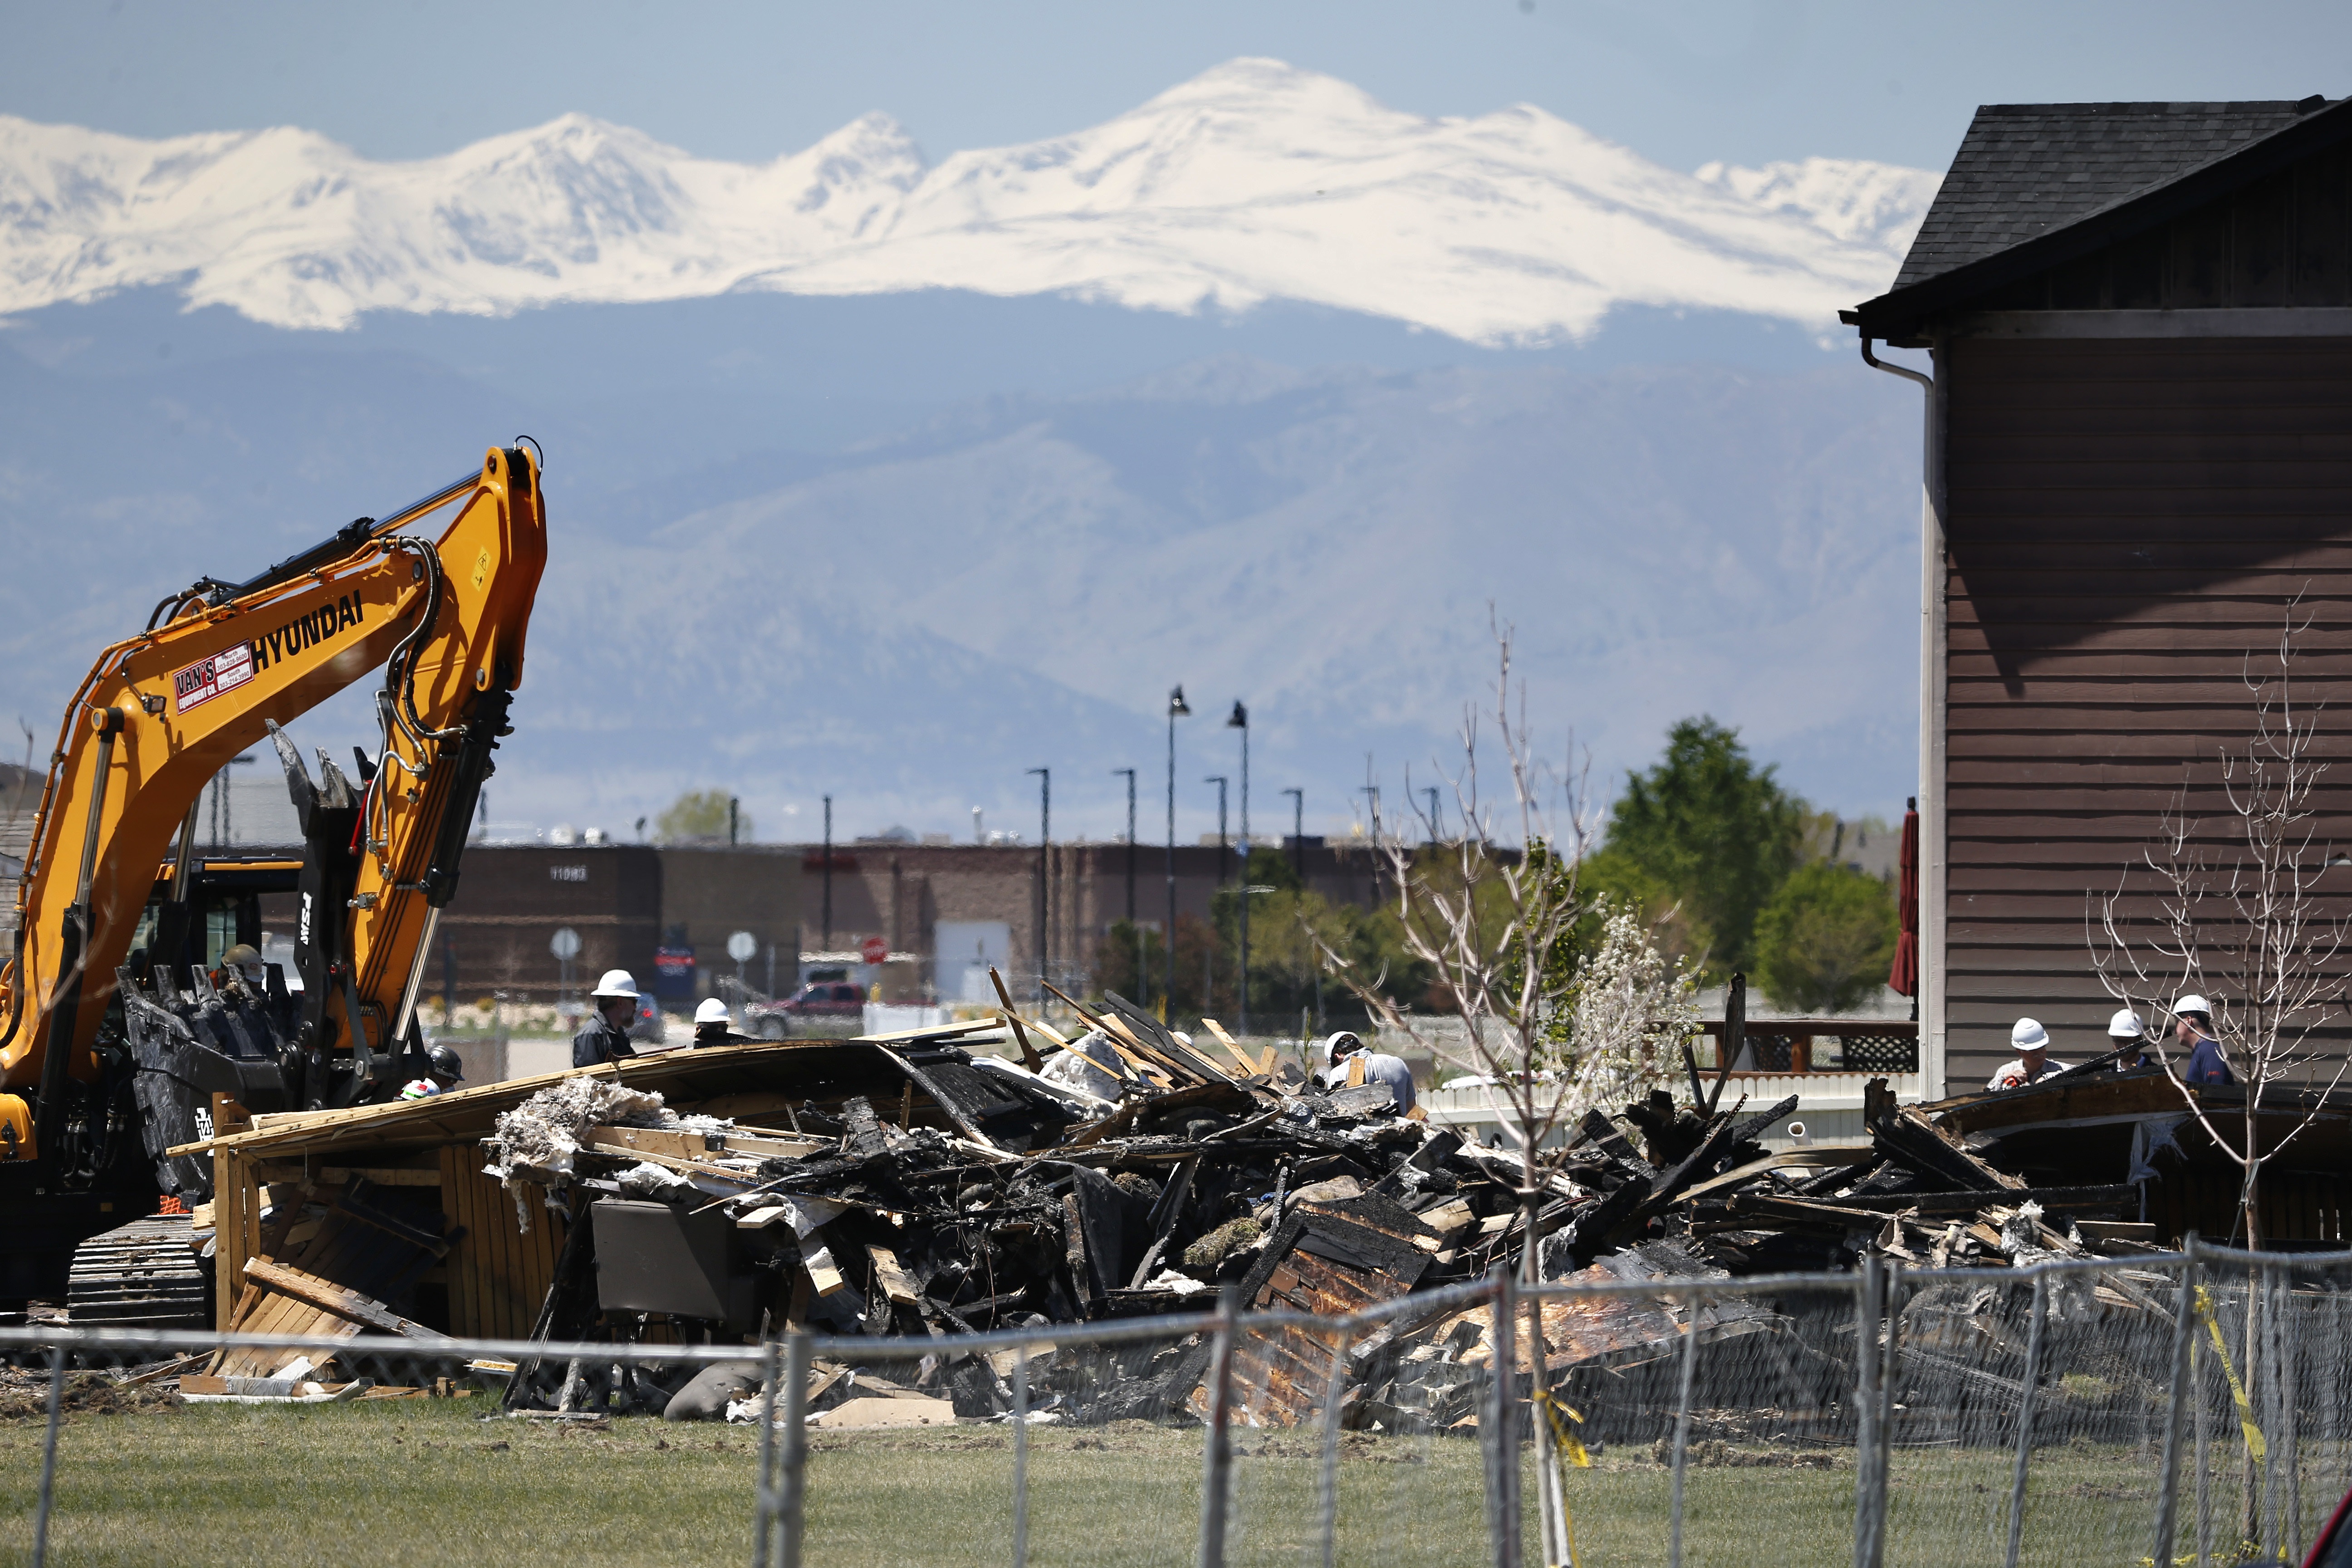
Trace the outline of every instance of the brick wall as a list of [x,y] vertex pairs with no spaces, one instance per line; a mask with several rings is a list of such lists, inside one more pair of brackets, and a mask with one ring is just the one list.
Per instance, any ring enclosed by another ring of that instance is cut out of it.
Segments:
[[[649,984],[663,907],[664,870],[659,852],[643,846],[551,847],[472,846],[466,850],[457,896],[443,912],[438,933],[455,961],[457,998],[462,1005],[500,990],[518,999],[551,1002],[557,994],[561,971],[549,944],[556,930],[568,926],[580,935],[583,949],[572,965],[575,991],[584,993],[604,969],[622,966]],[[437,996],[444,989],[444,953],[437,950],[427,958],[424,991]]]

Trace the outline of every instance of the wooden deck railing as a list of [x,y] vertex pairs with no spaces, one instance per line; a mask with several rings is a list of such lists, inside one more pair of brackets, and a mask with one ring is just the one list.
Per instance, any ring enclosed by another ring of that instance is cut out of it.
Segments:
[[[1906,1073],[1918,1071],[1918,1025],[1909,1020],[1818,1017],[1811,1018],[1752,1020],[1745,1026],[1746,1065],[1735,1063],[1734,1071],[1760,1074],[1804,1074],[1832,1072]],[[1694,1046],[1702,1070],[1719,1071],[1726,1025],[1720,1019],[1702,1022],[1703,1036]]]

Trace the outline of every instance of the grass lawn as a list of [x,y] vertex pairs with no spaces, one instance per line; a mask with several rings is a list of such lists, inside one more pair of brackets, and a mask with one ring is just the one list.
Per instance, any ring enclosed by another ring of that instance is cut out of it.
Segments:
[[[601,1428],[480,1418],[479,1399],[270,1409],[219,1406],[69,1418],[63,1435],[50,1559],[61,1568],[102,1564],[741,1564],[750,1553],[756,1430],[624,1416]],[[959,1426],[936,1430],[813,1434],[806,1559],[811,1568],[1009,1563],[1012,1443],[1003,1427]],[[1099,1429],[1037,1429],[1031,1444],[1030,1561],[1045,1568],[1191,1563],[1196,1549],[1200,1434],[1129,1423]],[[1342,1462],[1339,1562],[1353,1564],[1475,1564],[1488,1560],[1476,1444],[1349,1435]],[[1689,1471],[1685,1556],[1690,1564],[1835,1563],[1850,1558],[1851,1456],[1836,1455],[1832,1468],[1695,1464]],[[2030,1563],[2131,1563],[2143,1556],[2155,1489],[2147,1458],[2110,1449],[2057,1448],[2037,1455],[2023,1560]],[[2000,1561],[2009,1458],[1993,1451],[1919,1450],[1896,1454],[1889,1563],[1973,1564]],[[1318,1464],[1311,1434],[1244,1434],[1230,1557],[1236,1563],[1313,1564]],[[1670,1474],[1647,1454],[1616,1450],[1568,1479],[1576,1542],[1586,1568],[1665,1563]],[[0,1563],[26,1560],[43,1430],[37,1419],[0,1420]]]

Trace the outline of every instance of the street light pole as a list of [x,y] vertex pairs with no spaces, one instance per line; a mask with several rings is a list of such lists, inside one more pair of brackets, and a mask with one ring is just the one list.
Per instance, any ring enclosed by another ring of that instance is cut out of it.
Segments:
[[1147,1004],[1148,977],[1144,973],[1145,963],[1141,934],[1137,924],[1137,869],[1136,768],[1110,770],[1114,776],[1124,774],[1127,784],[1126,881],[1126,918],[1136,944],[1135,984],[1138,989],[1138,1005]]
[[1227,815],[1229,778],[1224,775],[1210,775],[1204,777],[1202,782],[1217,785],[1219,801],[1218,827],[1219,866],[1218,879],[1221,885],[1226,880],[1227,871],[1225,861],[1228,855]]
[[[1279,792],[1291,797],[1294,803],[1294,870],[1303,896],[1307,886],[1304,872],[1303,811],[1303,788],[1292,787]],[[1320,954],[1315,955],[1315,1012],[1317,1031],[1321,1032],[1325,1020],[1322,993],[1322,964]]]
[[1240,856],[1243,861],[1243,888],[1239,929],[1239,985],[1237,1005],[1237,1028],[1243,1037],[1248,1036],[1249,933],[1251,894],[1249,884],[1250,839],[1249,824],[1249,736],[1247,710],[1241,700],[1236,700],[1226,724],[1241,731],[1241,785]]
[[1428,824],[1429,837],[1432,844],[1437,843],[1439,837],[1439,790],[1432,785],[1422,792],[1429,797],[1430,806]]
[[832,798],[829,795],[823,797],[824,816],[823,840],[823,865],[822,933],[819,948],[829,952],[831,948],[833,857],[832,850]]
[[1175,976],[1174,930],[1176,920],[1175,840],[1175,763],[1174,737],[1176,719],[1192,713],[1180,684],[1171,689],[1168,705],[1167,821],[1166,875],[1167,921],[1164,932],[1165,982],[1162,1001],[1163,1016],[1172,995]]
[[1041,833],[1038,860],[1037,920],[1034,950],[1038,953],[1039,970],[1038,1005],[1043,1011],[1050,961],[1051,924],[1051,898],[1049,852],[1050,836],[1050,768],[1042,767],[1026,770],[1028,773],[1041,778]]
[[1303,892],[1305,889],[1303,850],[1303,790],[1299,788],[1287,788],[1278,792],[1292,797],[1294,801],[1294,869]]

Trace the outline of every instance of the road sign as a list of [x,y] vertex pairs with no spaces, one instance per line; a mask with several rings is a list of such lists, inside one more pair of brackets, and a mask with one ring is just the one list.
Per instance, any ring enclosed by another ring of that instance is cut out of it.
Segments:
[[866,964],[879,964],[885,962],[888,955],[887,942],[881,937],[877,935],[866,938],[860,945],[860,956]]
[[555,931],[550,941],[550,952],[559,960],[567,962],[577,956],[581,950],[582,941],[578,932],[572,928],[564,927]]
[[739,963],[750,961],[758,952],[759,943],[754,934],[747,931],[738,931],[729,937],[726,950],[729,957]]

